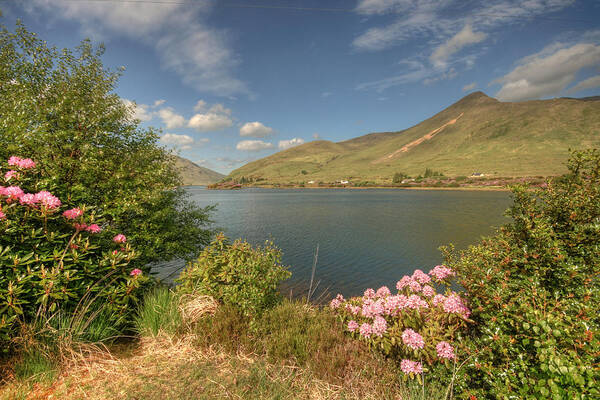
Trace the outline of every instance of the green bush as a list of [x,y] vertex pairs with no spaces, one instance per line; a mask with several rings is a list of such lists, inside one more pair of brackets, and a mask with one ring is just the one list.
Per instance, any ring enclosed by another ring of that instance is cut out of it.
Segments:
[[18,333],[18,328],[40,319],[49,318],[54,314],[76,312],[80,315],[100,304],[109,311],[113,323],[130,314],[132,304],[136,303],[142,284],[148,280],[139,269],[135,269],[130,265],[137,255],[122,234],[116,235],[101,213],[64,199],[65,204],[57,197],[51,194],[56,188],[51,181],[43,179],[39,171],[44,165],[37,165],[31,160],[11,156],[7,166],[0,166],[1,182],[8,186],[0,186],[0,340],[6,340]]
[[238,307],[244,315],[255,315],[276,304],[279,299],[278,287],[281,281],[288,278],[291,274],[281,263],[281,252],[268,241],[264,247],[254,248],[245,241],[237,240],[231,245],[223,234],[219,234],[209,247],[205,248],[196,261],[190,263],[186,269],[182,272],[178,280],[181,285],[177,289],[182,293],[194,293],[210,295],[220,302]]
[[547,189],[532,191],[523,186],[513,187],[514,204],[507,214],[514,220],[494,236],[463,252],[460,257],[446,248],[447,263],[459,273],[461,283],[467,293],[477,325],[471,344],[472,360],[469,385],[471,392],[482,398],[540,398],[569,399],[600,398],[600,371],[599,367],[600,335],[600,152],[592,151],[573,153],[568,163],[569,173],[560,179],[550,181]]

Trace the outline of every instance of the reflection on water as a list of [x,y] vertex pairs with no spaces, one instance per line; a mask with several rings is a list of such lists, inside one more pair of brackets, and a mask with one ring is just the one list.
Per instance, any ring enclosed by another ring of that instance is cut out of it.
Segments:
[[[319,245],[318,263],[315,281],[321,281],[316,293],[321,293],[325,288],[334,293],[340,292],[347,296],[361,294],[366,287],[393,286],[400,277],[416,268],[428,270],[442,261],[438,247],[450,243],[461,249],[475,243],[481,236],[493,233],[493,228],[506,222],[503,212],[510,204],[510,196],[507,192],[367,189],[363,190],[327,189],[301,189],[283,190],[250,188],[237,191],[223,191],[207,190],[201,187],[188,187],[192,199],[202,206],[217,204],[217,209],[211,217],[229,238],[243,237],[253,244],[261,244],[270,238],[283,252],[283,262],[291,267],[292,277],[286,284],[286,293],[292,288],[295,294],[305,289],[309,282],[315,248]],[[182,265],[179,261],[160,266],[159,276],[166,276]]]

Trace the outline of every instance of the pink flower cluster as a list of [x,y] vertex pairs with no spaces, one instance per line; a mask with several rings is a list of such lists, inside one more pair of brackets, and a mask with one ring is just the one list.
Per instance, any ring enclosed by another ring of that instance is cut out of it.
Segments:
[[358,323],[354,320],[350,320],[348,323],[347,327],[348,331],[353,332],[360,328],[359,327]]
[[344,301],[344,297],[340,294],[339,294],[330,302],[330,306],[332,309],[336,309],[339,308]]
[[422,349],[425,345],[423,337],[420,334],[409,328],[403,331],[402,335],[402,339],[404,343],[409,347],[413,349]]
[[117,234],[117,235],[113,237],[113,242],[118,243],[125,243],[127,240],[125,235],[121,234]]
[[8,181],[14,177],[16,177],[18,180],[19,174],[18,172],[14,170],[11,170],[5,173],[4,178],[7,182]]
[[130,273],[130,275],[135,277],[142,274],[142,271],[141,270],[136,268],[137,269],[133,269]]
[[23,205],[39,205],[49,210],[55,209],[61,206],[62,203],[58,197],[54,196],[49,192],[45,191],[41,191],[35,194],[25,193],[19,186],[12,186],[8,187],[0,186],[0,196],[4,196],[7,197],[7,202],[18,201]]
[[63,216],[68,219],[75,219],[83,215],[83,211],[79,208],[73,208],[63,212]]
[[430,275],[434,277],[439,281],[441,281],[448,277],[456,275],[455,274],[455,272],[451,269],[442,265],[436,265],[429,273]]
[[413,361],[411,360],[405,359],[401,361],[401,370],[406,374],[411,374],[409,373],[418,374],[422,374],[423,370],[422,365],[420,362]]
[[454,349],[449,343],[445,341],[441,341],[436,345],[436,349],[438,357],[448,359],[454,359],[455,357]]
[[32,160],[28,158],[26,159],[22,159],[18,157],[14,156],[11,156],[8,161],[8,165],[12,166],[16,166],[23,169],[28,169],[36,167],[36,163]]
[[464,303],[460,296],[455,293],[453,293],[444,299],[443,306],[444,312],[459,314],[466,318],[470,317],[471,311]]

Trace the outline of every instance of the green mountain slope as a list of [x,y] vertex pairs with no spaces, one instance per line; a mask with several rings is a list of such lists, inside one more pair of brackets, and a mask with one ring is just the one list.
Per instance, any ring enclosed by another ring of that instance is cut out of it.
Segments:
[[231,172],[229,178],[238,180],[242,177],[264,180],[269,183],[283,183],[316,181],[331,182],[343,179],[355,181],[368,180],[383,183],[390,182],[394,173],[401,172],[414,176],[421,174],[428,168],[452,176],[467,175],[478,172],[493,176],[548,176],[565,172],[564,163],[568,157],[568,150],[600,147],[600,97],[580,99],[564,98],[511,103],[498,101],[478,91],[469,95],[432,117],[408,129],[397,132],[373,133],[342,142],[315,141],[289,149],[250,163]]
[[181,157],[176,156],[175,161],[177,170],[179,171],[184,185],[207,185],[218,181],[222,179],[224,175],[204,167],[199,166],[191,161]]

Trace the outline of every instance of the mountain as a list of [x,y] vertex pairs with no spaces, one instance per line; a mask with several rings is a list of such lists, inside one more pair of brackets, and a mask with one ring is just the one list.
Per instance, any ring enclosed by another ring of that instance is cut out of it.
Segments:
[[342,142],[315,141],[291,148],[245,165],[231,172],[229,178],[239,180],[243,177],[267,183],[293,183],[314,181],[333,182],[347,178],[355,182],[366,180],[382,183],[390,182],[395,173],[399,172],[414,176],[424,173],[427,168],[451,176],[470,175],[477,172],[490,176],[546,176],[560,174],[566,171],[564,164],[571,149],[600,148],[600,96],[581,99],[565,98],[519,102],[501,102],[479,91],[468,95],[432,117],[410,128],[395,132],[372,133]]
[[177,170],[179,171],[184,185],[207,185],[221,180],[225,175],[219,173],[198,165],[182,157],[176,156],[175,162]]

